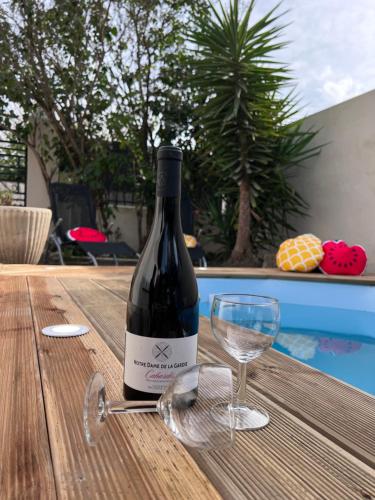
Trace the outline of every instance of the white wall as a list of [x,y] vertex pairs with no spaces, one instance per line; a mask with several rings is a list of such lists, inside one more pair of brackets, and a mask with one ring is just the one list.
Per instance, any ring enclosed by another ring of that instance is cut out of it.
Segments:
[[375,90],[310,116],[306,120],[306,125],[321,129],[315,140],[316,144],[329,143],[323,148],[319,157],[309,160],[304,169],[299,169],[293,183],[310,206],[308,218],[302,218],[292,221],[299,233],[312,232],[322,239],[345,239],[349,245],[360,244],[366,248],[368,256],[368,271],[375,272]]
[[47,189],[39,164],[35,155],[31,148],[28,148],[27,156],[28,158],[27,185],[27,191],[26,202],[27,206],[36,207],[46,208],[50,207],[50,202],[48,193]]
[[[33,207],[50,208],[50,200],[46,184],[43,177],[39,162],[35,153],[31,147],[28,147],[27,154],[28,167],[27,171],[26,196],[26,205]],[[33,132],[30,136],[29,139],[37,151],[41,151],[42,147],[42,141],[44,136],[49,136],[51,139],[53,134],[48,126],[43,120],[42,118],[36,118],[34,123],[37,123]],[[46,161],[46,167],[49,173],[55,172],[52,178],[53,181],[57,181],[58,175],[56,168],[56,158],[51,158]]]
[[[114,232],[117,230],[119,231],[119,240],[124,241],[137,252],[139,248],[138,225],[136,211],[134,206],[123,205],[119,205],[115,211],[115,214],[113,220],[114,224],[112,228]],[[143,210],[142,225],[142,235],[145,236],[146,228],[146,209]]]

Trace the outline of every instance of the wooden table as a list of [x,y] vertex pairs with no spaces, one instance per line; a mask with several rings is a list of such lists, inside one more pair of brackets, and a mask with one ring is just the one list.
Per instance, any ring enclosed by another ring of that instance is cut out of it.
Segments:
[[[109,398],[121,398],[121,389],[125,315],[132,268],[66,268],[39,266],[4,266],[0,271],[0,394],[0,499],[104,498],[142,499],[214,499],[219,497],[238,499],[375,499],[375,399],[366,394],[273,350],[259,358],[249,371],[248,399],[266,408],[271,413],[271,424],[262,431],[238,433],[235,448],[221,452],[191,453],[172,437],[157,415],[141,414],[110,418],[106,435],[95,449],[84,444],[82,429],[82,403],[85,385],[93,371],[103,372],[107,381]],[[232,364],[232,360],[223,352],[210,333],[207,320],[203,317],[200,324],[199,357],[201,361],[222,361]],[[59,323],[79,323],[90,325],[90,333],[77,338],[53,339],[40,335],[43,326]]]

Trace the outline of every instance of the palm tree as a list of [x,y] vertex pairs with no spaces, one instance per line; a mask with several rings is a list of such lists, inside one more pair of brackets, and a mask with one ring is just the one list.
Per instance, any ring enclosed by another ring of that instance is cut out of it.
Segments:
[[[199,140],[203,148],[208,163],[213,163],[223,177],[236,182],[238,186],[238,218],[235,243],[229,262],[233,264],[247,263],[252,260],[251,229],[253,219],[261,220],[261,214],[256,214],[256,199],[259,194],[265,194],[270,185],[268,181],[278,167],[278,174],[285,163],[296,164],[312,154],[312,150],[303,151],[315,133],[301,131],[300,123],[292,127],[286,124],[296,112],[292,97],[279,97],[279,90],[291,81],[288,68],[272,59],[271,54],[286,44],[278,39],[284,26],[277,24],[280,16],[275,13],[277,6],[251,26],[250,21],[254,8],[255,0],[251,1],[241,19],[238,0],[232,0],[228,12],[220,1],[218,11],[211,3],[208,14],[196,20],[195,30],[189,35],[194,47],[192,83],[201,98],[197,110],[200,133]],[[283,149],[279,143],[288,140],[289,147]],[[275,157],[275,153],[283,153],[282,157]]]

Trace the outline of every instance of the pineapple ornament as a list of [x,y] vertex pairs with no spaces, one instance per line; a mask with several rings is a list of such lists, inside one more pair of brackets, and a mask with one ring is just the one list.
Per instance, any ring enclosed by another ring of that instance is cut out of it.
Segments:
[[324,253],[321,240],[313,234],[304,234],[295,238],[289,239],[283,242],[280,246],[276,256],[276,262],[279,269],[284,271],[309,272],[316,268],[320,263],[324,257]]

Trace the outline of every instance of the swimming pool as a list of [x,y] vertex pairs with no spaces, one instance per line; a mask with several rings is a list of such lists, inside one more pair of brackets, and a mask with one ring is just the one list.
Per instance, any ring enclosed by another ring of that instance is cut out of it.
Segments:
[[375,395],[375,286],[328,283],[274,279],[232,278],[198,278],[201,314],[209,317],[210,306],[213,296],[218,293],[247,293],[270,296],[279,299],[281,306],[281,331],[273,348],[371,394]]

